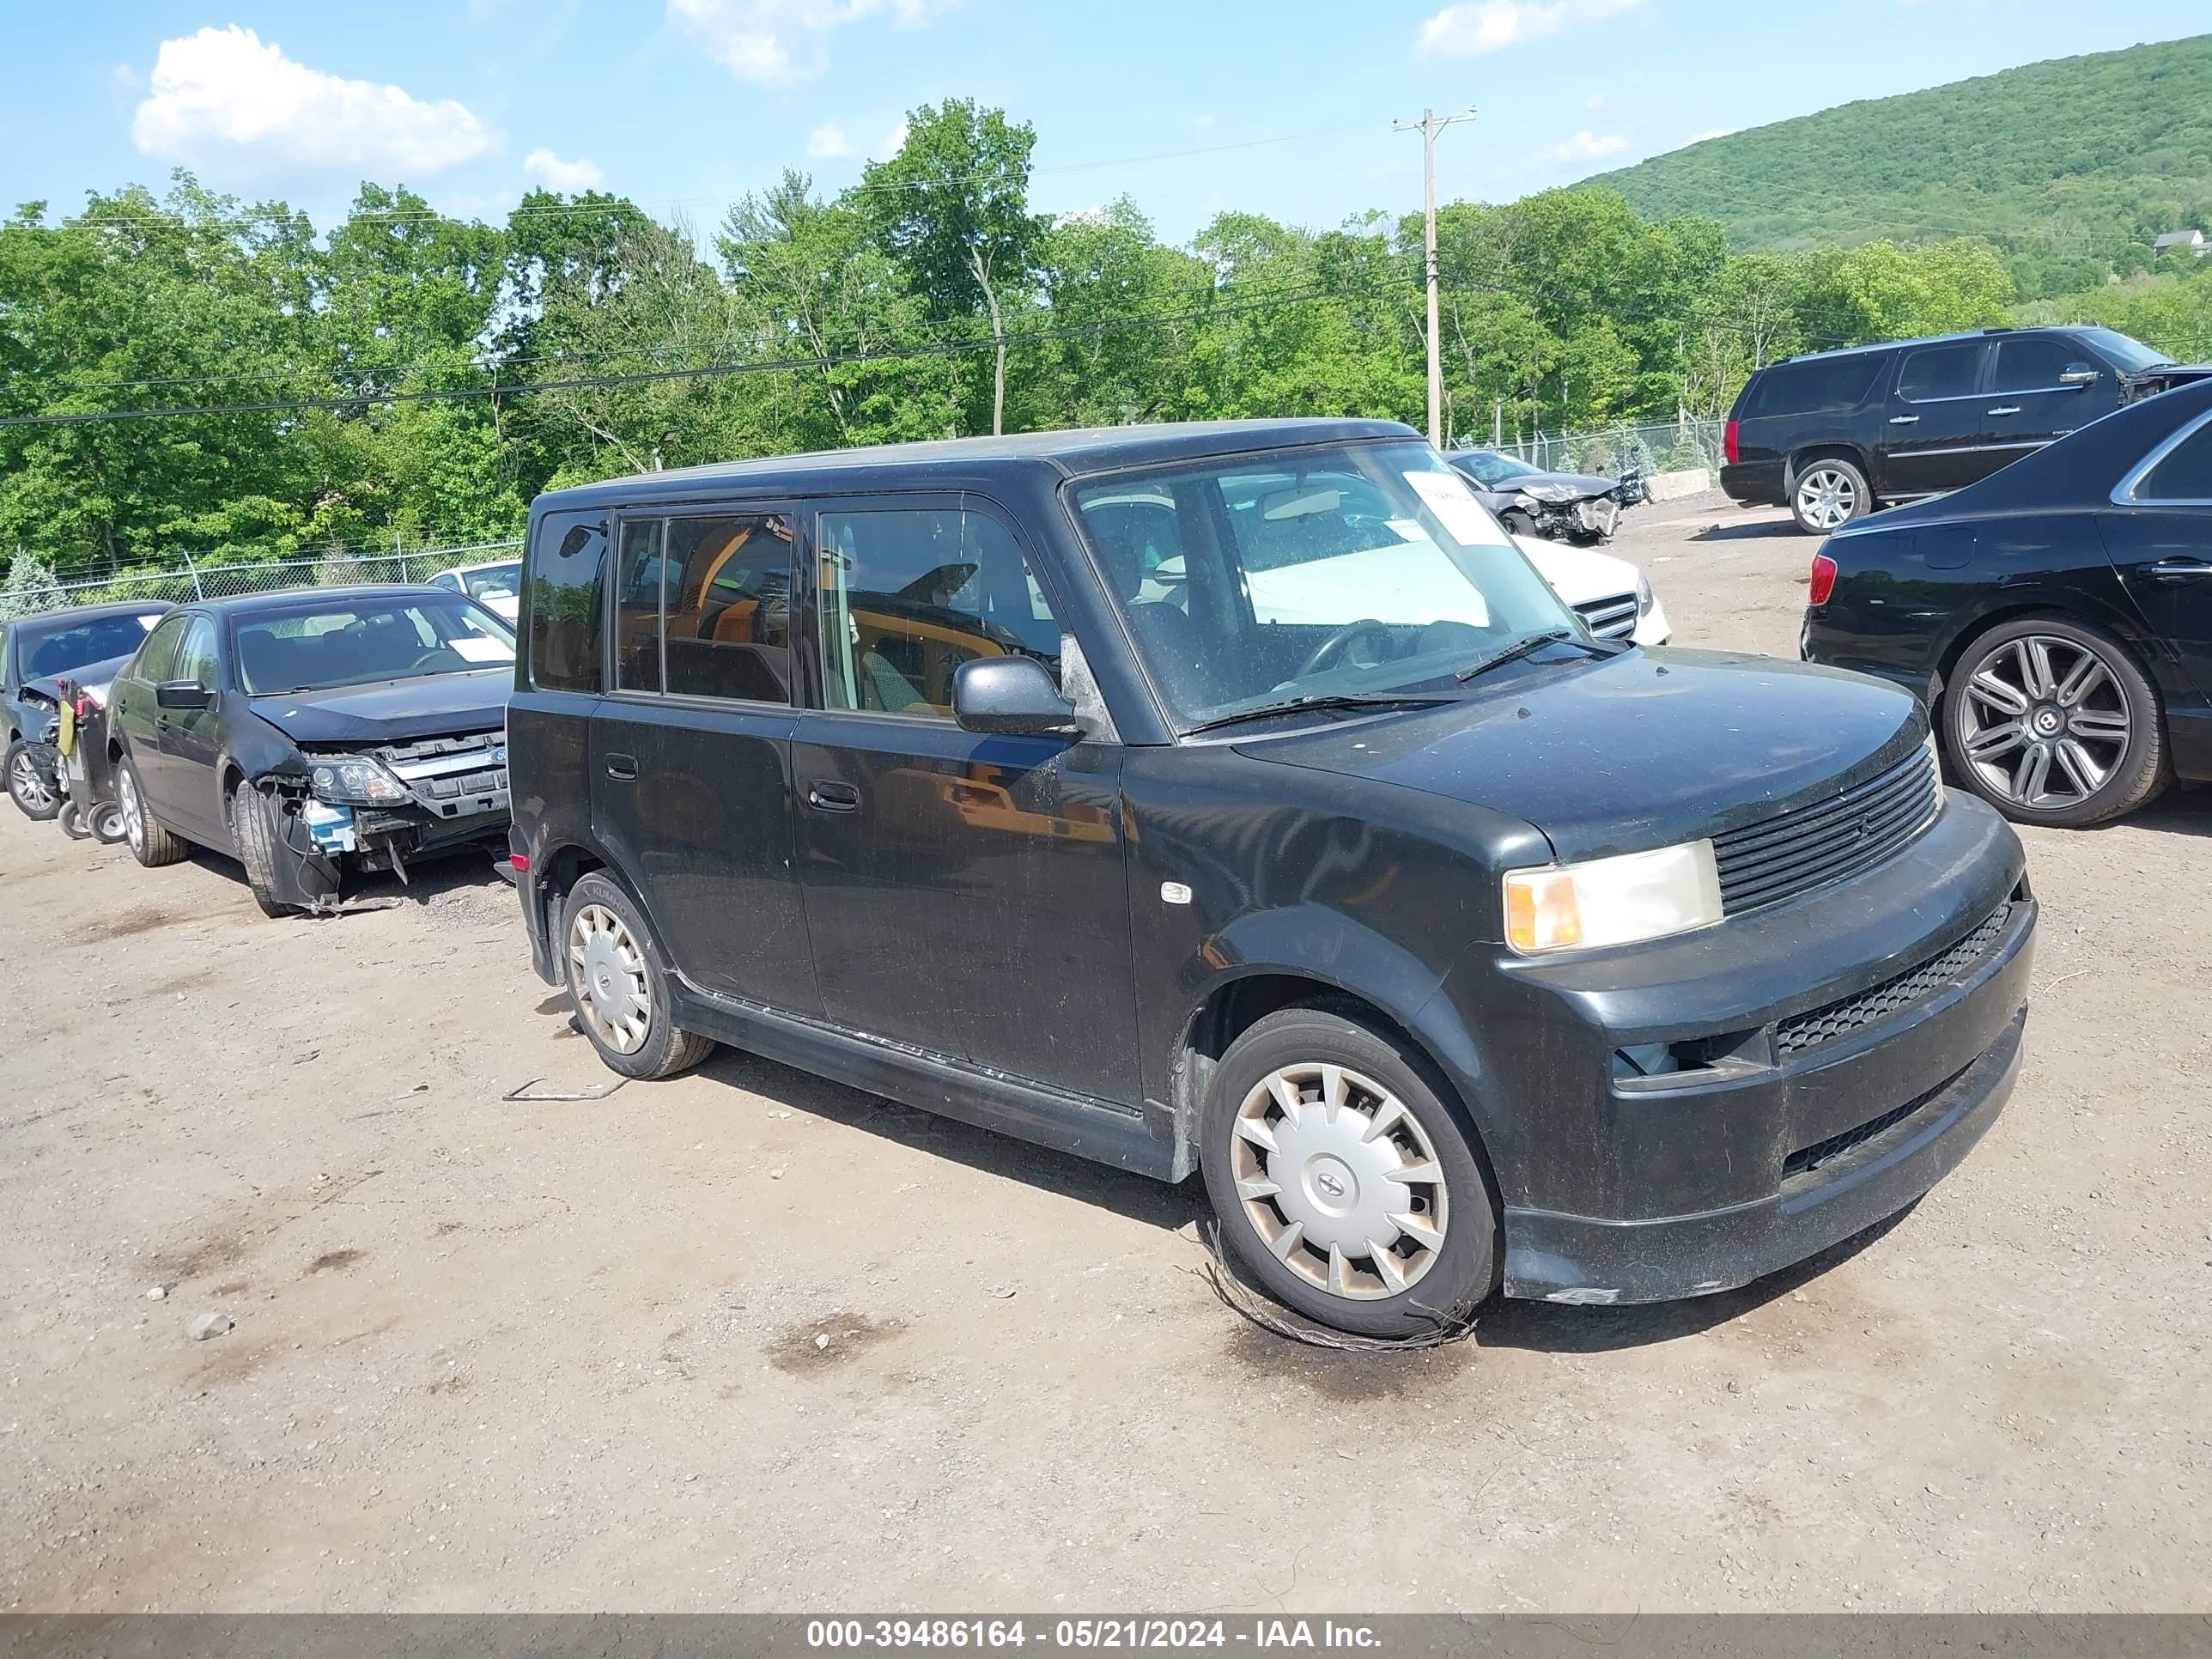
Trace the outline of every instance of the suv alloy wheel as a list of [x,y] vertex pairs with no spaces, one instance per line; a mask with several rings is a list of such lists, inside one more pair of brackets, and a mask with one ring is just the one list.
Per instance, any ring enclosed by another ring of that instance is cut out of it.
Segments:
[[1796,477],[1791,489],[1791,511],[1799,526],[1808,533],[1826,535],[1873,510],[1867,481],[1857,467],[1845,460],[1825,457],[1810,463]]

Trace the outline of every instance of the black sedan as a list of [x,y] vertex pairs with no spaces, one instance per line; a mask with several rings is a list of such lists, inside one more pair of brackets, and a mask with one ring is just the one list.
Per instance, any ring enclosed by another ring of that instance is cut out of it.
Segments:
[[1488,449],[1451,452],[1447,459],[1471,484],[1484,504],[1510,533],[1586,545],[1600,544],[1611,538],[1623,511],[1648,499],[1648,489],[1640,474],[1632,469],[1617,477],[1547,471],[1524,461]]
[[336,898],[343,869],[391,869],[404,878],[409,860],[478,843],[502,845],[509,821],[504,711],[514,674],[514,639],[507,623],[477,602],[434,587],[370,586],[276,593],[186,605],[165,618],[114,683],[109,702],[118,801],[130,847],[142,866],[173,863],[194,842],[239,858],[259,907],[270,916],[327,908]]
[[2212,380],[2127,405],[1967,489],[1939,500],[1880,514],[1831,537],[1814,560],[1802,650],[1808,660],[1880,674],[1923,696],[1957,780],[2020,823],[2074,827],[2102,823],[2148,802],[2172,779],[2212,781]]

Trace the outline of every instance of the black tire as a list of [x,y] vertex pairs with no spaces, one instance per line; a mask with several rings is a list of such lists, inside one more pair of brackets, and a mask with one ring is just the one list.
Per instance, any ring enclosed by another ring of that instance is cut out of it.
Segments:
[[89,816],[89,831],[94,840],[101,845],[113,845],[126,840],[126,830],[121,808],[112,803],[95,808]]
[[57,814],[56,821],[64,836],[74,841],[87,839],[90,832],[84,823],[82,811],[74,801],[64,801]]
[[[581,877],[568,896],[555,948],[580,1028],[610,1068],[628,1078],[662,1079],[688,1070],[706,1058],[714,1045],[710,1038],[679,1029],[673,1021],[671,993],[672,974],[665,955],[639,908],[618,883],[595,872]],[[619,938],[599,925],[609,915],[617,923],[634,956],[635,965],[625,969]],[[621,1006],[635,1008],[638,1016],[628,1026],[608,1017],[603,1011]],[[596,913],[591,933],[578,931],[588,911]],[[614,958],[603,957],[591,939],[603,939]],[[603,971],[611,977],[602,985],[596,979]]]
[[[1285,1009],[1257,1021],[1233,1042],[1215,1071],[1200,1121],[1200,1162],[1226,1247],[1261,1285],[1299,1313],[1322,1324],[1358,1334],[1389,1338],[1422,1334],[1469,1314],[1497,1288],[1498,1261],[1498,1213],[1472,1139],[1425,1058],[1362,1024],[1350,1006],[1327,1005]],[[1394,1153],[1402,1167],[1425,1167],[1432,1157],[1437,1177],[1406,1187],[1404,1201],[1415,1219],[1443,1218],[1441,1245],[1425,1250],[1407,1231],[1384,1253],[1368,1249],[1342,1261],[1343,1281],[1355,1295],[1326,1287],[1339,1283],[1339,1262],[1310,1246],[1299,1209],[1329,1225],[1328,1189],[1353,1206],[1334,1214],[1354,1216],[1364,1191],[1362,1176],[1326,1148],[1332,1146],[1360,1160],[1371,1145],[1386,1164]],[[1259,1124],[1277,1143],[1262,1150],[1238,1129],[1248,1103],[1266,1113],[1271,1079],[1281,1073],[1337,1066],[1348,1074],[1346,1103],[1326,1112],[1317,1077],[1301,1119],[1320,1111],[1324,1129],[1350,1113],[1360,1120],[1350,1148],[1320,1133],[1300,1163],[1289,1209],[1283,1203],[1288,1117]],[[1395,1098],[1419,1133],[1401,1126],[1376,1138],[1364,1127],[1384,1115],[1382,1095]],[[1275,1196],[1240,1197],[1239,1181],[1278,1186]],[[1390,1291],[1393,1278],[1410,1278],[1404,1289]],[[1385,1254],[1397,1265],[1386,1273],[1381,1263]]]
[[233,791],[230,812],[233,838],[257,905],[266,917],[281,918],[312,912],[313,907],[278,901],[274,896],[276,860],[281,856],[300,863],[299,882],[313,899],[336,897],[336,886],[289,843],[283,808],[274,798],[241,779]]
[[162,867],[180,861],[188,854],[189,844],[159,823],[146,807],[144,793],[137,781],[133,761],[125,754],[118,765],[118,809],[125,820],[125,840],[137,862],[145,868]]
[[1533,517],[1526,512],[1516,508],[1505,508],[1498,514],[1501,527],[1510,536],[1539,539],[1542,538]]
[[[2016,618],[1991,627],[1972,641],[1960,655],[1945,685],[1937,715],[1942,748],[1956,781],[2016,823],[2047,827],[2086,828],[2129,814],[2154,799],[2172,779],[2162,707],[2156,690],[2130,647],[2098,629],[2048,616]],[[2003,694],[2021,693],[2023,744],[2002,749],[2009,708],[2000,705]],[[2027,696],[2036,680],[2056,682],[2048,697]],[[2066,696],[2077,672],[2085,676],[2085,688]],[[2034,773],[2033,750],[2044,750],[2043,775]],[[2115,714],[2124,723],[2124,737],[2112,735]],[[2099,678],[2087,666],[2093,661],[2104,671]]]
[[1790,508],[1799,528],[1807,533],[1825,536],[1875,511],[1876,505],[1864,472],[1852,461],[1836,456],[1815,456],[1793,470],[1790,487]]
[[3,762],[7,792],[20,811],[35,823],[54,820],[62,805],[54,775],[54,764],[59,758],[52,745],[19,738],[8,745]]

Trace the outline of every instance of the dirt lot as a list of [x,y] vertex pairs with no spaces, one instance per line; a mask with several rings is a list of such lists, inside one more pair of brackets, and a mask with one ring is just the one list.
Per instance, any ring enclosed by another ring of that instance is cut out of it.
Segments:
[[[1893,1226],[1747,1291],[1656,1310],[1508,1306],[1454,1348],[1382,1357],[1315,1352],[1260,1334],[1220,1305],[1199,1274],[1200,1197],[1031,1150],[726,1051],[697,1075],[586,1104],[502,1102],[532,1078],[581,1085],[605,1075],[529,969],[510,891],[472,865],[323,923],[262,921],[234,866],[209,856],[159,872],[0,811],[0,949],[10,1026],[0,1108],[0,1270],[11,1335],[0,1376],[0,1609],[1016,1608],[1029,1610],[2211,1609],[2211,1170],[2203,944],[2212,914],[2212,795],[2197,794],[2100,833],[2031,835],[2031,871],[2045,907],[2025,1076],[2004,1117],[1961,1170]],[[1693,501],[1638,512],[1620,550],[1647,563],[1684,642],[1793,654],[1808,542],[1723,504]],[[236,1328],[197,1343],[187,1328],[219,1309]]]

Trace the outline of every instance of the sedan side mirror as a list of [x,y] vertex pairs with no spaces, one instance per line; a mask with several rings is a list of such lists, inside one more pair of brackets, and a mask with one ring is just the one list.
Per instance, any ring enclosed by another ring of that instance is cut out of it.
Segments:
[[155,688],[155,702],[158,708],[167,709],[189,710],[207,708],[213,700],[210,690],[189,680],[174,680],[159,683]]
[[1080,731],[1073,708],[1061,696],[1049,671],[1038,660],[1021,654],[971,659],[955,670],[951,702],[956,720],[964,729],[980,733],[1073,736]]

